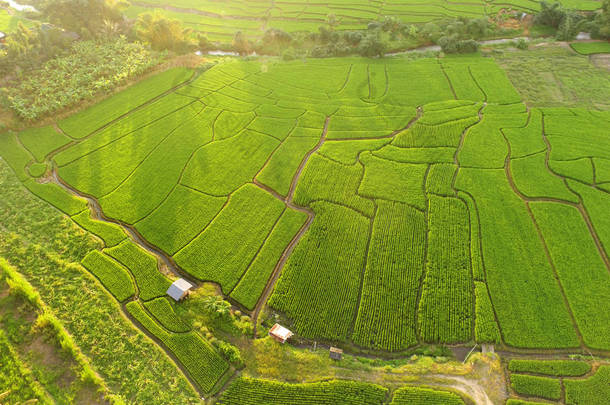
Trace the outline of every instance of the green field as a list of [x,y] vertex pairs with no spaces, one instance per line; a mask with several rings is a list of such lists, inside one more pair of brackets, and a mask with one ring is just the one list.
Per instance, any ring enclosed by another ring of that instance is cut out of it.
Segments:
[[[530,399],[536,399],[559,400],[562,395],[562,391],[565,392],[565,403],[572,405],[600,405],[606,403],[610,390],[610,366],[603,364],[593,370],[591,364],[582,361],[566,360],[514,360],[509,363],[511,386],[514,395]],[[520,399],[512,398],[507,401],[507,404],[514,405],[522,404],[527,405],[531,403]],[[524,372],[530,374],[518,374],[514,372]],[[542,402],[530,402],[535,405]],[[582,375],[582,378],[575,378]]]
[[[60,178],[75,189],[98,200],[105,216],[132,226],[191,277],[220,284],[223,294],[252,311],[280,256],[305,222],[291,203],[310,211],[315,218],[288,259],[268,304],[288,317],[296,332],[305,338],[350,342],[364,348],[398,352],[419,343],[463,343],[478,339],[521,348],[577,348],[581,343],[592,349],[609,350],[610,318],[603,304],[610,296],[610,280],[606,252],[610,243],[609,223],[602,207],[610,198],[603,188],[606,164],[610,158],[605,116],[584,110],[554,109],[526,110],[503,70],[492,59],[466,57],[412,60],[389,59],[384,62],[387,78],[369,76],[371,64],[362,59],[315,60],[262,65],[259,61],[228,61],[209,69],[185,87],[146,104],[145,92],[129,89],[143,106],[111,123],[104,131],[94,131],[113,104],[122,105],[122,93],[58,123],[74,141],[55,155],[36,151],[35,160],[51,159]],[[153,259],[127,241],[84,259],[83,264],[121,301],[135,294],[130,278],[144,302],[163,295],[170,282],[157,272]],[[74,202],[65,209],[63,190],[29,180],[32,191],[81,218]],[[3,135],[4,154],[19,172],[31,157],[8,133]],[[578,159],[591,159],[596,169],[595,180],[582,174]],[[44,140],[49,145],[59,145],[63,135],[47,130]],[[421,80],[403,81],[402,77],[425,78],[425,92]],[[108,231],[88,226],[102,237]],[[159,75],[159,84],[165,86],[165,75]]]
[[[145,0],[129,7],[125,12],[131,19],[142,13],[157,10],[167,17],[180,20],[186,27],[206,34],[210,40],[227,43],[231,42],[235,33],[239,30],[250,39],[261,38],[266,29],[274,28],[289,32],[317,32],[319,26],[326,25],[328,15],[335,15],[339,29],[365,29],[370,21],[380,21],[383,16],[394,16],[404,23],[417,24],[457,17],[480,18],[495,15],[500,9],[509,9],[533,12],[540,10],[539,2],[534,0],[487,1],[479,0],[471,0],[464,2],[452,2],[444,0],[435,0],[431,2],[402,1],[392,0],[387,2],[358,0],[347,2],[343,0],[334,0],[326,3],[295,0],[285,0],[274,2],[267,0],[250,1],[234,0],[219,2],[211,0],[200,1],[188,0],[169,1],[159,0]],[[595,0],[561,0],[561,4],[568,8],[586,11],[597,10],[601,4]]]
[[586,55],[597,54],[610,53],[610,42],[582,42],[580,43],[571,43],[570,45],[574,50],[580,54]]
[[[559,77],[567,96],[551,98],[538,87],[525,91],[516,78],[539,74],[538,66],[522,72],[517,68],[533,58],[532,50],[512,54],[424,57],[310,59],[287,62],[274,58],[226,59],[201,69],[175,68],[152,77],[52,125],[0,133],[0,256],[24,276],[56,315],[110,392],[134,403],[193,403],[222,391],[217,399],[224,404],[285,403],[338,403],[471,403],[454,392],[415,387],[395,375],[423,355],[442,365],[450,355],[446,345],[469,347],[488,342],[505,352],[554,353],[558,360],[511,359],[507,364],[510,404],[535,398],[583,405],[607,379],[606,355],[610,352],[610,115],[605,107],[610,94],[607,73],[591,67],[586,57],[549,50],[542,64],[560,63],[588,68]],[[293,339],[304,347],[338,345],[347,351],[336,370],[319,359],[311,362],[334,372],[319,376],[308,374],[307,351],[299,349],[298,378],[281,376],[290,349],[258,351],[268,328],[278,321],[296,333]],[[176,304],[165,297],[169,286],[178,277],[188,278],[197,288],[187,300]],[[570,91],[592,71],[602,79],[589,97]],[[0,352],[12,377],[24,374],[0,334]],[[392,357],[394,364],[355,359],[353,353]],[[40,395],[24,376],[24,400]],[[597,361],[567,360],[571,353],[596,356]],[[365,372],[387,366],[387,378]],[[234,3],[236,13],[247,5]],[[71,298],[82,291],[82,301]]]

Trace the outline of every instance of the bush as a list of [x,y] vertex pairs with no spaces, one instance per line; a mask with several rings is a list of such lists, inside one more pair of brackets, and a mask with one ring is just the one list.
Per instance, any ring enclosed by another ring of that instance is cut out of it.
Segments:
[[464,40],[460,40],[456,34],[449,36],[443,36],[438,40],[438,44],[443,52],[448,54],[457,53],[472,53],[477,51],[479,44],[475,41],[471,39]]
[[565,17],[566,13],[562,6],[558,1],[552,4],[542,1],[540,4],[541,9],[539,13],[535,15],[534,22],[538,24],[549,26],[556,28],[559,28],[559,26]]
[[295,51],[292,47],[287,49],[282,53],[282,59],[285,61],[290,61],[296,59],[296,55]]
[[237,368],[243,368],[244,364],[241,354],[238,348],[228,343],[221,340],[215,340],[214,344],[218,349],[222,356],[226,359]]

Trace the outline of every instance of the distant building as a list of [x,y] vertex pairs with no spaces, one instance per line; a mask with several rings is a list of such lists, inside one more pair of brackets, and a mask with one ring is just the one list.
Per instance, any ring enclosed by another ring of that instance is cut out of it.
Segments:
[[170,297],[172,297],[175,301],[179,301],[186,297],[189,293],[189,290],[194,286],[187,281],[181,278],[172,283],[172,285],[168,288],[167,293]]
[[343,350],[339,348],[330,346],[330,349],[329,354],[331,359],[337,360],[341,360],[342,358]]
[[269,335],[275,340],[281,343],[285,343],[289,338],[293,336],[292,332],[286,328],[276,323],[273,326],[269,331]]

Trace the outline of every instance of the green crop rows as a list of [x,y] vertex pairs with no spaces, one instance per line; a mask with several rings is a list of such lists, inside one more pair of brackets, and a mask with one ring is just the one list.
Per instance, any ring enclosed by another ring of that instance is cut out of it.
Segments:
[[[610,117],[605,111],[561,108],[528,109],[502,69],[492,59],[476,56],[369,60],[353,58],[283,62],[278,60],[226,60],[197,75],[187,69],[174,69],[150,79],[58,123],[65,135],[50,127],[0,135],[0,153],[27,188],[73,218],[83,228],[98,236],[105,243],[82,262],[118,300],[136,299],[129,307],[138,319],[209,389],[214,382],[177,353],[176,336],[196,336],[177,320],[164,296],[171,280],[161,273],[157,258],[136,245],[119,225],[128,226],[193,280],[213,282],[243,310],[256,311],[266,304],[286,318],[287,325],[299,336],[328,343],[341,342],[365,349],[399,352],[424,343],[493,343],[509,348],[610,350],[610,275],[607,258],[610,247],[610,140],[606,131]],[[52,179],[53,172],[68,186],[98,201],[103,214],[91,216],[89,205]]]
[[239,378],[224,392],[218,403],[225,405],[237,405],[274,404],[283,405],[312,404],[329,405],[339,403],[349,405],[354,404],[377,404],[384,400],[388,389],[377,385],[352,381],[334,380],[326,382],[299,384],[290,384],[247,378]]
[[[216,2],[212,0],[174,0],[170,2],[159,0],[146,0],[130,7],[125,13],[132,18],[142,13],[157,10],[169,18],[178,19],[189,28],[206,34],[211,41],[230,42],[236,32],[240,31],[248,37],[257,38],[262,36],[262,27],[281,29],[288,32],[307,31],[317,31],[318,27],[325,24],[327,15],[334,14],[339,22],[338,29],[365,29],[368,22],[379,20],[380,16],[392,15],[407,23],[422,23],[454,17],[481,18],[507,8],[528,11],[537,11],[540,7],[538,2],[532,0],[490,1],[475,0],[459,3],[440,0],[424,3],[401,2],[396,0],[384,2],[372,2],[361,0],[347,2],[339,0],[323,3],[314,3],[298,0],[285,0],[274,2],[268,0],[258,1],[231,0],[224,2]],[[592,0],[561,0],[564,7],[582,10],[594,10],[599,8],[599,3]]]
[[410,387],[404,387],[395,391],[390,405],[405,405],[409,404],[416,405],[430,405],[434,404],[455,405],[460,405],[465,403],[459,396],[452,392],[436,390],[430,388]]
[[[610,394],[610,366],[603,364],[592,370],[592,364],[583,361],[565,360],[521,360],[514,359],[509,362],[508,368],[511,372],[510,379],[512,388],[515,395],[524,396],[528,398],[538,398],[550,400],[559,400],[563,390],[565,393],[565,403],[571,405],[598,405],[605,404]],[[511,398],[506,403],[513,405],[524,405],[545,403],[547,402],[530,402],[519,399]],[[514,372],[524,372],[532,374],[543,374],[555,377],[543,377],[534,375],[516,374]]]
[[555,376],[581,376],[587,373],[591,370],[591,365],[585,362],[581,361],[555,360],[541,361],[543,360],[528,360],[512,359],[509,364],[509,370],[512,372],[518,372],[540,374]]

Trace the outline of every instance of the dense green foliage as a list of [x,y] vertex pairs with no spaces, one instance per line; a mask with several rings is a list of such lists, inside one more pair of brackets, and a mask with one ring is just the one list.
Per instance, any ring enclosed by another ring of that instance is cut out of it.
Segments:
[[157,63],[156,57],[141,44],[128,42],[124,39],[119,39],[113,42],[99,44],[94,42],[78,42],[74,44],[71,53],[67,56],[49,60],[39,70],[30,73],[15,86],[8,88],[5,95],[11,108],[23,119],[30,120],[55,112],[90,98],[103,91],[108,91],[123,83],[130,78],[141,74]]
[[253,405],[262,403],[284,405],[311,403],[322,405],[340,403],[348,405],[365,405],[382,403],[388,390],[378,385],[353,381],[335,380],[330,381],[299,384],[290,384],[242,377],[234,381],[222,395],[218,403],[225,405]]

